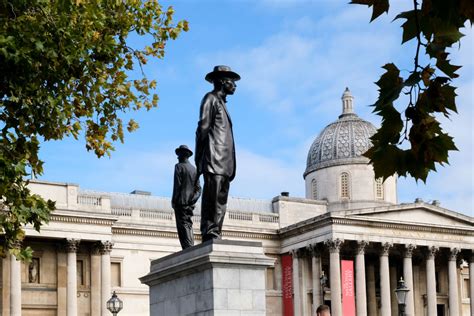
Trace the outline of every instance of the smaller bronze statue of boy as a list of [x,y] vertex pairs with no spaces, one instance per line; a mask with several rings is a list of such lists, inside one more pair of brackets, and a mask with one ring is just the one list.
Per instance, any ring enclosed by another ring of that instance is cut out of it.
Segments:
[[174,177],[174,181],[172,201],[172,206],[175,212],[177,231],[182,249],[185,249],[194,245],[193,225],[192,220],[193,212],[196,203],[200,196],[201,190],[195,167],[189,162],[188,158],[194,154],[186,145],[180,145],[175,151],[179,161],[175,166]]

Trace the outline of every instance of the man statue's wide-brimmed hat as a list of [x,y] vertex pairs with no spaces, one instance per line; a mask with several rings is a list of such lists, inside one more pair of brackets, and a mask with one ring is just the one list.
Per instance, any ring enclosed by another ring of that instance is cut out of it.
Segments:
[[205,80],[211,83],[213,83],[215,79],[222,78],[228,78],[236,81],[240,80],[241,76],[234,72],[233,72],[229,66],[221,65],[217,65],[219,66],[215,66],[213,71],[209,73],[205,76]]
[[175,151],[176,155],[180,156],[183,155],[189,157],[193,155],[193,152],[185,145],[180,145],[179,147],[175,149]]

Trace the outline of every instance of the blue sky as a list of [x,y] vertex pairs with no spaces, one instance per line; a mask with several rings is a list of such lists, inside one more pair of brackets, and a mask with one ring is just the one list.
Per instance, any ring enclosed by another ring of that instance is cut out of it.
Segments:
[[[148,63],[144,69],[147,76],[158,81],[157,91],[160,97],[159,107],[149,112],[144,111],[130,114],[140,125],[140,130],[126,135],[125,144],[116,144],[116,150],[110,158],[97,159],[93,153],[85,150],[83,141],[65,140],[43,144],[41,151],[45,171],[41,179],[79,184],[81,188],[119,192],[130,192],[135,189],[150,191],[155,195],[170,196],[172,191],[173,167],[176,161],[174,149],[182,143],[194,148],[194,138],[199,112],[199,104],[204,94],[213,87],[202,78],[217,64],[229,65],[241,75],[236,94],[228,98],[228,108],[233,120],[237,154],[237,176],[231,186],[231,196],[264,199],[270,199],[283,191],[289,191],[292,196],[304,197],[304,181],[302,175],[306,166],[306,156],[312,141],[326,125],[336,120],[342,109],[340,97],[347,85],[355,97],[355,112],[378,127],[381,123],[368,105],[374,103],[378,95],[375,83],[382,72],[381,66],[393,60],[402,69],[412,69],[413,47],[410,43],[401,47],[401,21],[391,22],[403,3],[396,1],[390,13],[369,24],[371,10],[364,6],[350,5],[346,1],[234,0],[178,0],[162,2],[166,6],[170,4],[175,8],[175,18],[189,20],[190,30],[168,44],[165,59]],[[443,119],[445,129],[453,135],[460,151],[451,154],[449,166],[439,168],[438,172],[429,176],[426,185],[411,178],[400,178],[398,182],[399,202],[411,202],[419,196],[426,201],[440,200],[441,206],[473,216],[474,200],[473,154],[474,54],[474,31],[470,27],[462,31],[467,36],[462,39],[460,50],[453,49],[452,62],[465,66],[459,71],[461,78],[453,83],[457,86],[459,115],[452,115],[451,121]],[[134,38],[133,45],[144,44]]]

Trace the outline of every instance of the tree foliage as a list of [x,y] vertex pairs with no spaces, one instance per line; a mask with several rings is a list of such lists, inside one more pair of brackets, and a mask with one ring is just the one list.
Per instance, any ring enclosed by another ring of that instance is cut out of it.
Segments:
[[[0,0],[0,234],[0,255],[5,255],[8,251],[22,258],[29,257],[31,249],[22,249],[19,243],[25,237],[24,224],[30,224],[39,231],[41,224],[48,221],[50,212],[54,209],[54,203],[31,194],[27,187],[27,176],[41,174],[43,163],[39,157],[40,141],[58,140],[64,137],[85,135],[87,150],[93,150],[98,157],[111,153],[114,141],[124,141],[124,127],[130,132],[139,127],[135,121],[122,122],[120,113],[144,108],[148,110],[157,106],[158,96],[152,92],[157,83],[147,79],[141,68],[151,57],[164,58],[166,41],[176,39],[180,32],[189,29],[186,21],[173,22],[173,7],[162,8],[157,0]],[[133,49],[127,41],[130,35],[137,36],[145,46]]]
[[[389,63],[383,66],[384,72],[376,84],[379,88],[379,96],[373,107],[376,114],[382,117],[382,125],[371,139],[374,146],[363,155],[369,158],[374,167],[376,177],[386,178],[396,173],[403,176],[410,175],[425,182],[430,171],[436,171],[436,164],[448,163],[448,152],[457,149],[453,140],[442,128],[437,116],[442,115],[449,117],[451,113],[457,112],[455,87],[451,81],[459,76],[456,72],[461,66],[451,64],[448,50],[459,43],[463,35],[460,31],[467,21],[474,22],[474,2],[470,0],[413,0],[413,9],[399,14],[394,18],[403,20],[402,44],[412,40],[416,41],[413,69],[404,76],[395,64]],[[351,3],[366,5],[373,8],[371,22],[389,9],[389,0],[352,0]],[[408,95],[408,104],[399,110],[394,104],[402,94]],[[420,61],[420,49],[424,50],[428,64],[422,65]],[[410,141],[407,149],[402,149],[400,145],[406,140]]]

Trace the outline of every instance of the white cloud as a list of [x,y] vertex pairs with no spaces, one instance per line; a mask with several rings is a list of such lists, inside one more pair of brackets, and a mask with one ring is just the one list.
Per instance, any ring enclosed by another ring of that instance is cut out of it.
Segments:
[[[355,96],[356,113],[378,125],[379,118],[370,113],[372,109],[366,106],[376,100],[378,93],[374,83],[382,72],[381,65],[394,60],[401,69],[412,69],[411,44],[400,45],[402,31],[398,23],[388,23],[401,8],[392,8],[392,13],[369,25],[369,14],[362,9],[350,7],[321,20],[314,20],[308,17],[285,21],[281,30],[264,40],[256,47],[227,50],[199,57],[200,60],[233,60],[232,66],[241,73],[243,79],[239,84],[240,92],[254,99],[257,105],[270,112],[284,114],[274,124],[286,130],[279,132],[295,136],[295,143],[289,146],[290,150],[307,142],[304,152],[299,153],[305,156],[309,146],[307,131],[302,130],[302,122],[317,117],[321,128],[335,119],[340,112],[340,97],[344,88],[348,85]],[[463,40],[460,51],[453,51],[453,62],[465,65],[461,70],[461,79],[454,82],[459,88],[458,104],[460,115],[454,115],[451,122],[444,122],[445,127],[455,138],[461,153],[451,153],[451,166],[439,167],[438,173],[430,175],[427,185],[415,183],[413,179],[401,179],[399,189],[401,201],[409,201],[419,196],[427,200],[439,199],[445,207],[466,213],[474,210],[473,195],[474,188],[472,171],[473,159],[473,115],[472,110],[474,87],[472,80],[474,47],[472,29],[464,31],[468,35]],[[285,157],[274,156],[273,152],[254,154],[245,151],[240,158],[241,178],[237,184],[234,193],[248,196],[274,194],[285,190],[303,193],[304,185],[301,174],[304,167]],[[264,178],[274,179],[269,184]],[[254,182],[251,177],[257,177]]]
[[288,191],[291,195],[298,196],[304,196],[304,183],[302,178],[303,168],[300,164],[294,165],[289,165],[277,157],[271,157],[259,155],[245,149],[239,149],[237,159],[237,173],[235,181],[231,185],[230,195],[234,196],[269,199],[284,191]]

